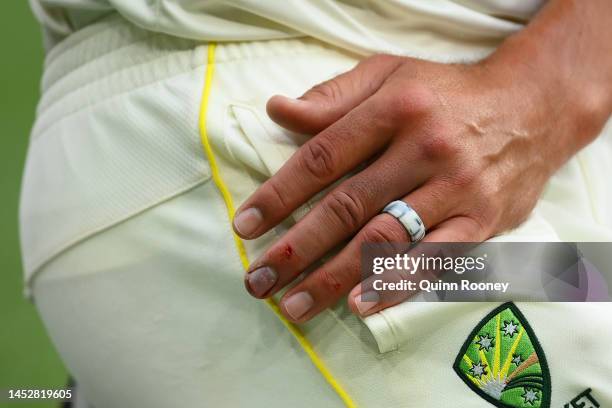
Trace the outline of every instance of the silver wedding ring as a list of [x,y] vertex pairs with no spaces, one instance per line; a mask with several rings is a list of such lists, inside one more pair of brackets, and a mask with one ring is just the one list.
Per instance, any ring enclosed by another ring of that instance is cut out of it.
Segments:
[[413,243],[416,243],[420,241],[424,238],[426,231],[425,225],[420,217],[412,207],[400,200],[397,200],[390,203],[381,212],[390,214],[398,220],[404,227],[407,231]]

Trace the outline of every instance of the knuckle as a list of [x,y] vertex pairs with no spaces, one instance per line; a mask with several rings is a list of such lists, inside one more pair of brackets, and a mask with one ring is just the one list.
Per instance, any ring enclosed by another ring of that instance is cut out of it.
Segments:
[[427,161],[440,161],[452,158],[458,153],[458,147],[450,138],[438,133],[435,135],[430,135],[422,140],[419,147],[421,157]]
[[342,226],[352,231],[362,225],[366,215],[365,207],[355,193],[339,190],[331,193],[327,202],[326,207],[332,217],[339,221]]
[[436,94],[426,85],[409,83],[401,87],[401,92],[397,92],[394,96],[393,101],[395,113],[402,119],[410,119],[421,116],[427,115],[433,111],[437,102]]
[[365,243],[393,243],[410,241],[408,235],[404,228],[396,219],[389,217],[380,217],[372,226],[364,228],[362,232],[362,238]]
[[341,276],[330,269],[325,268],[320,270],[319,275],[319,281],[322,286],[327,289],[328,292],[337,293],[341,292],[343,287],[343,281]]
[[291,209],[290,204],[287,199],[288,195],[284,192],[282,187],[278,185],[275,179],[270,179],[267,184],[268,189],[267,189],[271,199],[261,200],[267,203],[273,203],[274,206],[280,207],[281,211],[286,211]]
[[331,142],[322,138],[316,138],[303,146],[304,152],[302,156],[302,166],[308,174],[320,180],[326,180],[334,175],[335,167],[335,155],[334,148]]
[[335,77],[331,79],[326,81],[318,84],[311,88],[302,98],[309,99],[314,99],[327,101],[331,104],[342,99],[342,88],[339,82]]

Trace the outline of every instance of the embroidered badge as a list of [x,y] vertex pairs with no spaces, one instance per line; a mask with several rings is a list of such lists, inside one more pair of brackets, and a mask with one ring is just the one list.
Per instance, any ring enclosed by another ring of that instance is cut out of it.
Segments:
[[486,316],[470,334],[458,355],[453,367],[461,379],[476,393],[495,406],[507,408],[550,408],[550,376],[545,356],[533,331],[525,318],[516,306],[510,302],[498,307]]

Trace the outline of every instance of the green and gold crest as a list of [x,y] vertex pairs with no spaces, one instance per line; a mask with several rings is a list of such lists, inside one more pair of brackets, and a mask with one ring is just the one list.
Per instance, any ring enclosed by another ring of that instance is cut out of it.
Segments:
[[516,408],[550,408],[550,376],[545,356],[533,331],[525,318],[516,306],[510,302],[500,306],[487,315],[470,334],[458,355],[453,367],[461,379],[474,391],[483,398],[497,407]]

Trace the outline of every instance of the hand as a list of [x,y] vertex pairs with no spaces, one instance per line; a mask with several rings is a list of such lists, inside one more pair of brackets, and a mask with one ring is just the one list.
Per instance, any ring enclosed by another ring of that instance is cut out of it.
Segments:
[[234,221],[235,232],[245,239],[256,238],[282,221],[307,200],[341,178],[346,177],[328,192],[315,207],[252,265],[245,278],[248,291],[257,298],[269,297],[293,281],[312,264],[345,240],[350,239],[337,255],[288,291],[280,302],[281,311],[292,321],[303,323],[351,291],[349,304],[356,313],[367,315],[389,306],[388,301],[360,303],[360,247],[363,242],[406,242],[409,238],[403,226],[391,216],[379,212],[390,201],[400,199],[410,204],[421,217],[428,230],[426,241],[449,242],[455,241],[478,242],[516,226],[528,216],[548,179],[569,157],[594,137],[604,121],[593,118],[606,117],[592,100],[567,95],[567,88],[546,77],[549,73],[540,71],[520,61],[512,54],[492,57],[475,65],[441,64],[383,54],[366,59],[350,71],[315,87],[296,100],[275,96],[268,102],[268,112],[272,119],[289,130],[313,135],[276,174],[261,186],[240,208]]

